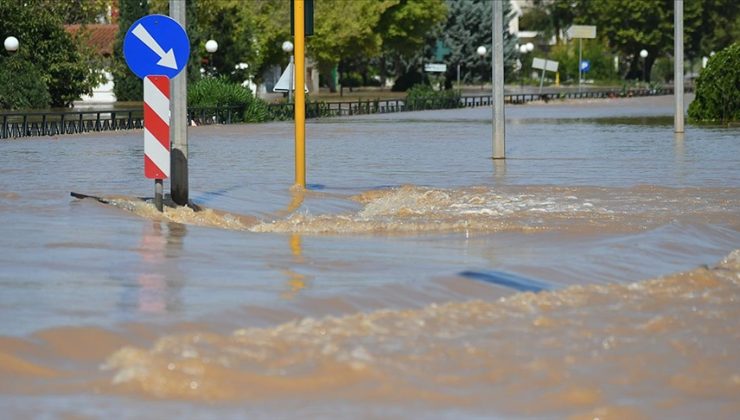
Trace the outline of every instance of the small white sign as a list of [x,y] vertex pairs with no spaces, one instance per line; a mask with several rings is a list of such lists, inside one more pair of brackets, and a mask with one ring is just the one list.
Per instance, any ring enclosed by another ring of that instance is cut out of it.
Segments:
[[540,58],[534,58],[532,64],[532,68],[542,70],[553,72],[557,72],[558,68],[559,62]]
[[584,38],[591,39],[596,38],[596,26],[588,25],[572,25],[566,32],[566,36],[571,39],[576,38]]
[[[294,67],[293,63],[289,63],[285,70],[273,88],[273,92],[288,92],[289,89],[295,92],[295,82]],[[307,86],[304,85],[306,94],[309,92]]]
[[442,73],[447,71],[447,66],[448,65],[444,64],[428,63],[430,64],[425,64],[424,69],[427,72],[440,72]]

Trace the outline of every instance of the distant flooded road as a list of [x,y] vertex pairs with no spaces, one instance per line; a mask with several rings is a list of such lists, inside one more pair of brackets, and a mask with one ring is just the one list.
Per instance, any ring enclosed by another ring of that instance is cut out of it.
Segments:
[[[162,215],[152,206],[153,182],[143,177],[143,135],[141,131],[0,141],[0,410],[9,418],[66,417],[181,418],[466,418],[737,418],[740,414],[740,186],[740,129],[689,125],[684,135],[672,133],[672,96],[507,106],[507,160],[492,161],[491,108],[414,112],[311,121],[307,124],[307,192],[293,189],[293,123],[190,128],[190,197],[203,211],[168,207]],[[104,197],[108,204],[69,197],[72,191]]]

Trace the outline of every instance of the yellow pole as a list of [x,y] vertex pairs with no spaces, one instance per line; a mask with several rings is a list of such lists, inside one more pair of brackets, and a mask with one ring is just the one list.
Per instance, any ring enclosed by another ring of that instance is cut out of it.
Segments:
[[304,0],[294,0],[294,39],[295,67],[294,71],[295,77],[295,158],[295,184],[305,188],[306,184],[305,147],[305,93],[304,89],[305,83],[305,47],[304,43],[305,39],[304,18]]

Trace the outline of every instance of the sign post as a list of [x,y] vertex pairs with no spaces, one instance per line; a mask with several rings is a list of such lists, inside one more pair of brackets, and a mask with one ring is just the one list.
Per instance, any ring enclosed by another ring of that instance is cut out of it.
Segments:
[[582,58],[582,39],[584,38],[591,39],[596,38],[596,26],[586,25],[572,25],[566,32],[567,37],[572,39],[577,37],[579,40],[579,57],[578,64],[579,62],[578,83],[578,91],[581,92],[581,84],[582,72],[581,68]]
[[533,58],[532,68],[541,70],[541,79],[539,91],[539,94],[542,94],[543,85],[544,81],[545,71],[557,72],[559,64],[559,62],[551,60],[539,58]]
[[[178,159],[170,157],[170,126],[177,130],[179,125],[187,126],[185,119],[176,119],[177,112],[171,112],[170,80],[180,74],[187,63],[190,51],[189,41],[184,29],[178,22],[164,15],[148,15],[134,22],[125,35],[123,45],[124,57],[129,67],[136,75],[144,80],[144,99],[145,177],[155,180],[155,205],[159,211],[163,211],[163,179],[170,177],[171,160],[177,163]],[[172,180],[172,198],[179,205],[187,204],[187,178],[185,178],[184,202],[181,192]],[[186,97],[184,89],[181,93],[175,84],[174,99],[184,102]],[[172,165],[174,179],[177,175],[174,170],[176,166]],[[187,166],[185,166],[185,176],[187,176]]]
[[163,211],[163,179],[169,178],[170,172],[170,82],[169,77],[158,75],[152,75],[144,78],[144,167],[145,177],[155,180],[155,205],[158,211]]

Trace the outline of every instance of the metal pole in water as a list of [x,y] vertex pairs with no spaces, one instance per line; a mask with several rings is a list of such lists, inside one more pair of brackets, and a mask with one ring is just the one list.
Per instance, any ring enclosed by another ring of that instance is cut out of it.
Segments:
[[684,60],[683,29],[683,0],[675,0],[674,3],[674,93],[674,102],[675,106],[674,113],[674,131],[677,133],[684,133],[684,69],[683,64]]
[[503,48],[503,13],[501,1],[492,1],[493,15],[493,25],[492,29],[493,35],[492,66],[493,89],[492,96],[494,100],[493,107],[493,159],[505,159],[505,139],[504,96],[504,68],[503,63],[504,59]]
[[304,44],[305,40],[304,11],[304,0],[294,0],[294,26],[295,64],[294,68],[295,76],[295,102],[294,106],[295,118],[295,184],[301,187],[306,187],[305,144],[305,92],[304,88],[305,84],[305,51]]
[[290,60],[290,73],[288,93],[288,104],[292,103],[293,90],[295,85],[295,81],[294,76],[295,72],[294,61],[294,57],[291,53]]
[[581,90],[582,68],[582,38],[579,38],[579,51],[578,72],[578,91],[580,94]]
[[163,212],[163,179],[155,179],[155,190],[154,201],[156,209],[160,212]]
[[[171,80],[171,90],[172,94],[171,107],[171,127],[170,136],[172,148],[171,153],[171,195],[174,202],[179,205],[187,205],[189,198],[188,175],[188,146],[187,129],[188,125],[186,100],[187,96],[187,69],[185,68]],[[184,28],[186,27],[186,0],[169,0],[170,16]]]

